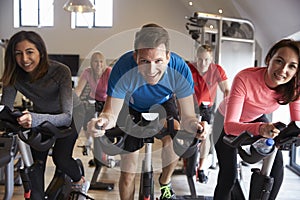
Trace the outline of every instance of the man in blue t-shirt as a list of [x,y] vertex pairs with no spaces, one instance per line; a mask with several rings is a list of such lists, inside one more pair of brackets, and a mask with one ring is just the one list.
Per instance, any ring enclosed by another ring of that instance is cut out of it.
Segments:
[[[146,24],[135,34],[134,49],[136,50],[128,52],[121,56],[112,69],[108,84],[107,99],[102,112],[99,117],[91,120],[88,126],[90,131],[95,137],[99,136],[99,132],[95,128],[95,124],[102,127],[103,131],[117,126],[121,126],[125,123],[125,118],[129,113],[134,116],[135,122],[139,121],[141,113],[148,112],[159,112],[159,119],[164,119],[168,116],[173,116],[179,129],[179,118],[181,122],[180,128],[196,135],[197,138],[203,139],[206,135],[205,131],[201,134],[196,134],[197,130],[205,130],[205,124],[197,120],[194,109],[193,95],[194,91],[192,75],[184,60],[174,53],[169,52],[169,36],[167,31],[163,28],[155,24]],[[127,135],[125,143],[125,150],[129,152],[121,155],[121,173],[119,183],[120,199],[134,199],[134,182],[138,160],[139,149],[143,146],[143,139]],[[173,149],[172,140],[171,136],[166,136],[161,139],[163,148],[162,153],[162,172],[159,178],[162,193],[160,200],[168,200],[177,198],[170,185],[172,174],[177,164],[178,158]]]

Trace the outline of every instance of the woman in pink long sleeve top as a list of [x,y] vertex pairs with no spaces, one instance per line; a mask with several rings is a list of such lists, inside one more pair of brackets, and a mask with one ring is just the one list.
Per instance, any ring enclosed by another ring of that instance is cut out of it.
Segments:
[[[224,122],[224,127],[216,144],[216,149],[220,168],[218,176],[218,182],[214,194],[214,199],[221,200],[230,199],[231,195],[231,191],[236,178],[236,174],[237,150],[224,144],[222,139],[225,134],[238,135],[243,132],[247,131],[255,135],[260,135],[268,138],[272,138],[278,135],[279,130],[275,128],[273,124],[269,122],[265,115],[274,112],[281,105],[289,104],[290,110],[291,120],[296,121],[300,121],[300,115],[299,82],[300,74],[299,69],[300,51],[297,42],[288,39],[284,39],[276,43],[269,51],[265,59],[266,67],[255,67],[245,69],[238,73],[234,79],[229,97],[226,102],[222,102],[215,119],[215,123]],[[275,199],[279,191],[283,178],[283,163],[281,151],[278,151],[270,176],[274,177],[274,184],[269,199]]]

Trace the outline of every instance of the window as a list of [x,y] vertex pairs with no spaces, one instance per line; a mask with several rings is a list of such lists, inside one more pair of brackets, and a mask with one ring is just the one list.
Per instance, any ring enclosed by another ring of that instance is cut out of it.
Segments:
[[14,0],[14,26],[15,28],[27,26],[35,27],[52,26],[54,25],[54,13],[53,4],[54,0]]
[[102,27],[112,27],[113,21],[113,0],[90,0],[94,3],[96,11],[95,13],[72,13],[71,22],[71,28],[77,28],[84,27],[82,28]]

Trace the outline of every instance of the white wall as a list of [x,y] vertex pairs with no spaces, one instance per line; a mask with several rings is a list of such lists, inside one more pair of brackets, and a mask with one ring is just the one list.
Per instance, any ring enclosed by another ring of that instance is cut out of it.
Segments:
[[9,38],[15,33],[23,29],[36,31],[42,36],[46,43],[47,47],[49,53],[79,54],[82,60],[90,55],[93,50],[97,49],[104,52],[108,59],[114,59],[126,51],[133,48],[133,38],[135,30],[145,24],[150,22],[154,22],[159,24],[170,30],[171,40],[171,47],[173,51],[177,52],[187,59],[191,57],[191,52],[193,49],[193,43],[189,37],[185,27],[186,20],[185,16],[193,15],[181,3],[173,0],[114,0],[114,16],[112,28],[74,29],[70,29],[70,13],[64,11],[63,6],[66,0],[54,0],[54,27],[42,28],[13,28],[13,0],[0,0],[0,38]]

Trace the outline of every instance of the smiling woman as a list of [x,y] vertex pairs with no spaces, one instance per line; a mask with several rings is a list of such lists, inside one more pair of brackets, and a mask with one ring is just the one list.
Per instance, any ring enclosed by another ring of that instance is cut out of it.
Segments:
[[[300,56],[300,50],[297,42],[289,39],[284,39],[274,44],[269,51],[265,59],[266,67],[254,67],[245,69],[239,72],[235,77],[232,85],[230,94],[227,100],[222,102],[220,108],[224,105],[229,112],[219,109],[215,118],[215,122],[222,122],[215,126],[223,128],[222,133],[215,133],[219,136],[215,145],[220,168],[218,178],[218,183],[215,189],[214,197],[216,200],[227,199],[230,197],[235,180],[236,174],[236,168],[237,150],[226,145],[223,141],[223,136],[228,135],[238,135],[245,131],[247,131],[254,135],[269,138],[274,138],[280,131],[269,121],[265,115],[274,112],[282,105],[289,105],[290,117],[291,121],[300,121],[300,96],[299,82],[300,72],[299,68]],[[274,183],[269,199],[276,199],[278,193],[280,189],[283,179],[283,161],[282,152],[279,150],[276,155],[275,161],[270,176],[274,178]]]
[[[12,110],[14,109],[13,105],[18,91],[28,98],[33,104],[33,109],[29,111],[23,111],[22,116],[18,117],[18,124],[25,128],[33,128],[38,126],[47,121],[58,127],[70,127],[71,131],[70,135],[55,141],[53,148],[52,157],[56,166],[65,173],[73,180],[74,184],[82,186],[87,183],[82,176],[82,174],[77,162],[72,158],[72,154],[75,143],[78,136],[72,117],[73,102],[72,101],[72,89],[71,74],[69,68],[61,63],[49,61],[45,44],[41,36],[34,32],[30,31],[19,31],[10,38],[5,54],[5,66],[3,75],[1,79],[3,83],[3,91],[1,99],[1,104],[8,106]],[[37,170],[31,173],[30,178],[32,188],[31,199],[35,200],[44,199],[44,174],[48,151],[39,151],[32,148],[31,150],[34,161],[38,165],[37,169],[43,170],[41,171]],[[37,180],[41,181],[38,184]]]
[[16,61],[21,68],[25,71],[29,73],[35,70],[38,65],[40,60],[40,56],[39,52],[36,48],[34,44],[29,42],[28,40],[24,40],[24,41],[17,43],[15,49],[15,53]]

